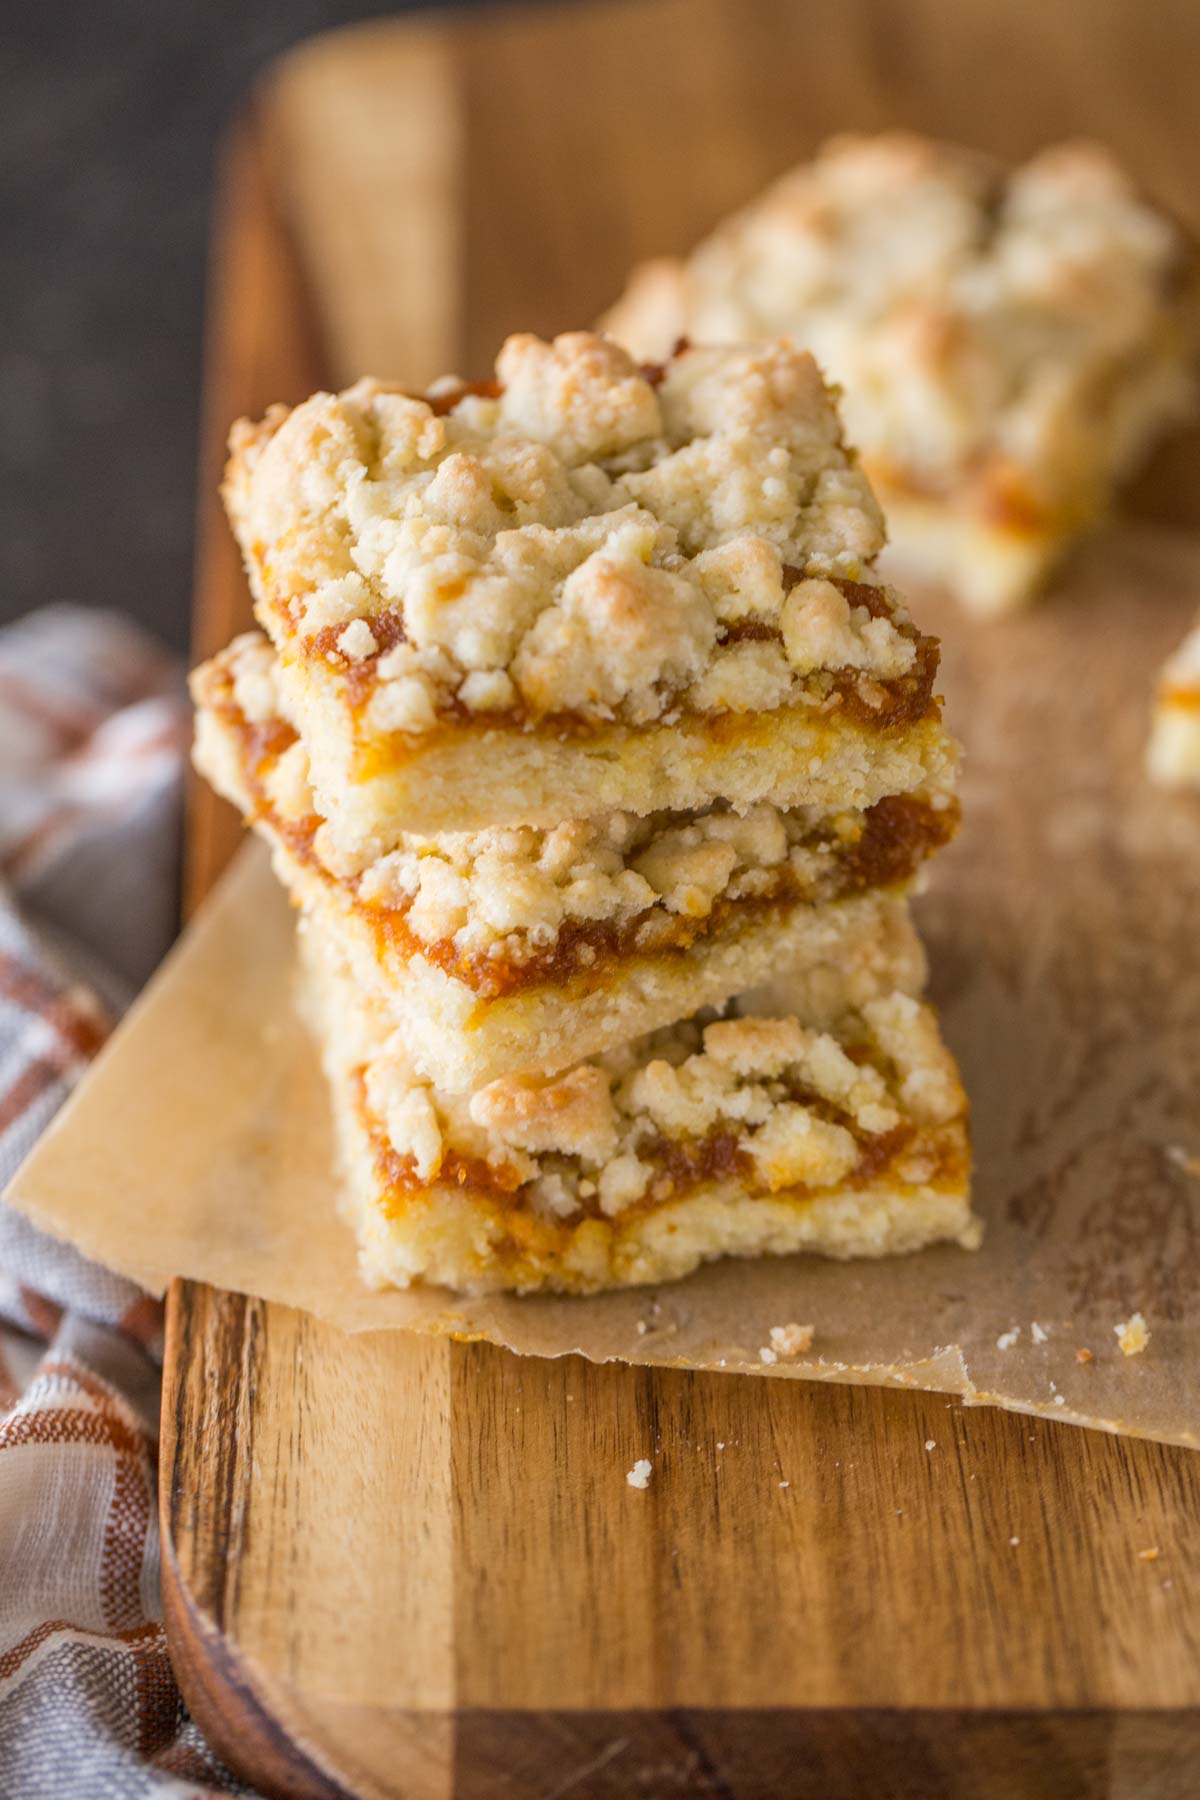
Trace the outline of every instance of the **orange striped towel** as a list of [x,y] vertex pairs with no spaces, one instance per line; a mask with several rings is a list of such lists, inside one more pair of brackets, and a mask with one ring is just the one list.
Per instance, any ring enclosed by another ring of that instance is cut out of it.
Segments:
[[[46,1237],[0,1205],[0,1794],[26,1797],[187,1796],[244,1792],[211,1753],[185,1712],[168,1661],[161,1615],[155,1469],[160,1308],[135,1288]],[[168,946],[174,925],[181,780],[188,726],[181,673],[162,651],[119,617],[56,606],[0,632],[0,1187],[83,1073],[121,1007]]]

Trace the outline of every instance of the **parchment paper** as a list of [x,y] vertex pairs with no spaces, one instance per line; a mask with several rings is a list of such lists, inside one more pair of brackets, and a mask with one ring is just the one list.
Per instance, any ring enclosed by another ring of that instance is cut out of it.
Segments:
[[[404,1328],[483,1337],[521,1353],[916,1386],[1111,1430],[1200,1445],[1200,799],[1154,795],[1139,773],[1147,697],[1156,662],[1183,628],[1200,585],[1200,554],[1190,544],[1142,535],[1097,545],[1066,598],[1004,627],[974,627],[929,605],[955,648],[946,671],[952,718],[970,745],[964,837],[941,859],[922,913],[946,1029],[972,1096],[977,1205],[988,1231],[978,1254],[946,1247],[878,1264],[793,1259],[713,1265],[681,1284],[587,1299],[455,1297],[439,1291],[373,1294],[358,1283],[352,1237],[334,1212],[326,1099],[313,1051],[293,1012],[291,915],[258,847],[249,847],[15,1180],[7,1198],[36,1222],[159,1294],[176,1274],[304,1308],[349,1331]],[[758,1359],[773,1325],[813,1324],[812,1355],[767,1366]],[[1136,1309],[1147,1317],[1152,1341],[1141,1357],[1121,1356],[1113,1327]]]

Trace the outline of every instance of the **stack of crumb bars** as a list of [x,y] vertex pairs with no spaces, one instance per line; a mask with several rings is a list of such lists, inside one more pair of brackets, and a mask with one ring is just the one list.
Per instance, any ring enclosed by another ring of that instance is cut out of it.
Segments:
[[881,515],[812,358],[781,338],[748,348],[687,346],[646,368],[602,336],[509,339],[490,382],[439,382],[422,398],[370,380],[235,428],[225,493],[265,635],[245,635],[195,673],[198,766],[271,844],[278,873],[299,909],[307,1011],[322,1048],[337,1123],[347,1212],[371,1284],[581,1292],[679,1277],[711,1257],[806,1251],[848,1258],[911,1251],[938,1239],[973,1245],[965,1095],[921,989],[926,970],[906,899],[925,859],[955,832],[954,755],[935,692],[938,651],[871,569],[884,537]]

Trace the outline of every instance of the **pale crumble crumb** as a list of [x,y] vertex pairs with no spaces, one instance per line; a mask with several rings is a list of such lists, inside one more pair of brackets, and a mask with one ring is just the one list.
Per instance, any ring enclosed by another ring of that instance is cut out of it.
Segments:
[[1169,1145],[1166,1150],[1166,1155],[1169,1161],[1185,1173],[1194,1176],[1200,1176],[1200,1155],[1191,1154],[1183,1145]]
[[379,647],[375,636],[366,620],[361,618],[350,621],[337,638],[337,647],[346,657],[353,661],[365,660],[375,655]]
[[1146,1562],[1156,1562],[1159,1558],[1160,1552],[1157,1546],[1153,1546],[1137,1552],[1138,1560]]
[[778,1363],[778,1355],[775,1350],[766,1346],[759,1348],[759,1359],[763,1364],[772,1365]]
[[646,1335],[648,1328],[647,1322],[643,1319],[639,1319],[636,1323],[636,1330],[639,1337]]
[[785,1325],[771,1328],[769,1334],[771,1345],[779,1356],[787,1358],[805,1354],[812,1348],[816,1329],[810,1324],[804,1325],[790,1323]]
[[790,1488],[790,1481],[786,1480],[782,1480],[778,1483],[779,1489],[786,1489]]
[[929,1439],[925,1441],[925,1448],[926,1452],[931,1452],[937,1448],[936,1440]]
[[1019,1536],[1013,1535],[1008,1539],[1010,1547],[1015,1547],[1019,1546],[1021,1540],[1020,1540]]
[[1053,1402],[1056,1406],[1062,1407],[1066,1405],[1065,1397],[1060,1393],[1056,1393]]
[[999,1335],[996,1341],[997,1348],[1003,1352],[1008,1350],[1016,1345],[1020,1337],[1020,1327],[1015,1327]]
[[1122,1355],[1130,1357],[1141,1354],[1146,1348],[1150,1337],[1150,1333],[1141,1311],[1133,1313],[1128,1320],[1117,1324],[1113,1327]]
[[1048,1332],[1036,1321],[1032,1321],[1030,1329],[1032,1342],[1036,1345],[1041,1345],[1047,1342],[1049,1337]]
[[632,1469],[626,1475],[627,1484],[636,1489],[643,1490],[647,1488],[651,1479],[652,1469],[651,1463],[647,1458],[637,1459]]
[[1078,1364],[1086,1364],[1094,1361],[1094,1354],[1089,1348],[1078,1348],[1075,1352],[1075,1359]]

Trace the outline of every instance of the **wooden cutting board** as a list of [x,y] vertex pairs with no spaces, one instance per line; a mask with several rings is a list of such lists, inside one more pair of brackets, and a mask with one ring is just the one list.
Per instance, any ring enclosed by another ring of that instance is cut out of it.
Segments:
[[[188,1704],[233,1765],[268,1793],[329,1796],[861,1796],[1183,1796],[1200,1790],[1200,1460],[1195,1454],[956,1405],[936,1396],[520,1359],[484,1345],[338,1335],[309,1317],[196,1286],[176,1285],[168,1309],[161,1462],[165,1600],[174,1656]],[[195,649],[208,654],[250,621],[244,580],[214,496],[231,418],[370,371],[420,382],[446,369],[485,372],[506,330],[566,328],[594,318],[638,257],[681,248],[833,129],[906,123],[1014,156],[1079,129],[1105,136],[1181,215],[1194,215],[1200,129],[1193,90],[1200,21],[1187,5],[967,0],[654,0],[364,27],[308,44],[273,72],[229,139],[216,211]],[[188,892],[204,894],[240,835],[232,813],[201,788],[193,796]],[[1184,514],[1193,464],[1179,456],[1153,487],[1154,504]],[[661,1452],[663,1476],[636,1496],[623,1479],[636,1456]]]

